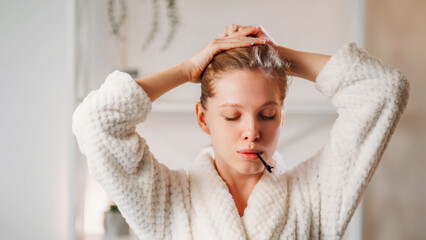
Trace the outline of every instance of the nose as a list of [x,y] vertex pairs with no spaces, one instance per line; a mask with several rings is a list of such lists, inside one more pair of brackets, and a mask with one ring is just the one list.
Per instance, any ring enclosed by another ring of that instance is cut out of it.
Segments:
[[253,119],[251,119],[245,124],[243,134],[243,139],[251,142],[258,141],[260,137],[260,132],[257,126],[256,125],[256,121]]

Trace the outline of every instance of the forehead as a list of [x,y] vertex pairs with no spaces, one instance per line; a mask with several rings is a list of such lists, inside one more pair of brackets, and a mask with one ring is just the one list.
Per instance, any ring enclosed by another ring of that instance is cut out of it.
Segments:
[[219,79],[217,81],[215,85],[215,96],[211,99],[213,104],[217,106],[225,104],[238,104],[249,107],[256,107],[261,106],[268,102],[274,102],[279,103],[279,91],[273,83],[267,78],[263,72],[259,71],[249,71],[237,70],[225,74]]

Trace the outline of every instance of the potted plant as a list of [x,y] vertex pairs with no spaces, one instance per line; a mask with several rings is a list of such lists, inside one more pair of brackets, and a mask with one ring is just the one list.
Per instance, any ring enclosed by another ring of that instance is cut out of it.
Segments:
[[109,0],[108,5],[108,18],[110,25],[112,34],[114,38],[116,46],[118,50],[120,57],[120,69],[121,71],[129,73],[133,78],[137,78],[138,73],[137,69],[133,68],[129,68],[127,65],[127,40],[125,36],[126,35],[123,31],[123,27],[126,22],[128,18],[128,14],[127,5],[125,0],[119,0],[119,17],[115,16],[114,11],[116,7],[115,5],[116,1],[114,0]]
[[[129,68],[127,65],[127,42],[126,35],[123,28],[124,24],[128,21],[128,9],[126,0],[109,0],[107,13],[112,35],[114,36],[116,45],[121,59],[121,71],[129,73],[134,78],[138,77],[138,70],[134,68]],[[167,0],[166,8],[167,10],[167,16],[170,27],[166,40],[161,49],[163,51],[167,50],[175,35],[180,22],[175,0]],[[157,34],[160,25],[159,22],[160,17],[159,14],[159,9],[160,5],[159,0],[152,0],[153,21],[151,29],[143,44],[142,50],[146,50],[155,38]],[[119,2],[118,13],[117,17],[114,13],[117,7],[115,2]]]
[[[167,50],[175,35],[180,24],[179,16],[175,0],[167,0],[166,6],[168,22],[170,28],[166,40],[161,48],[162,52],[163,51]],[[149,33],[142,46],[142,50],[146,50],[152,42],[156,36],[158,32],[160,24],[159,23],[160,16],[159,15],[159,10],[160,6],[159,4],[159,0],[152,0],[152,8],[153,16],[151,29]]]
[[112,203],[109,207],[108,212],[107,210],[104,214],[104,221],[105,235],[111,235],[115,236],[120,235],[128,235],[129,233],[129,226],[121,214],[116,204]]

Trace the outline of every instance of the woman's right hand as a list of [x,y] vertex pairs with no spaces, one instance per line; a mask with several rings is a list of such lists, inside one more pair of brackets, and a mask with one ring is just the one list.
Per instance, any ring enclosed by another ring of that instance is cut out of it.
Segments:
[[188,76],[189,82],[198,83],[200,82],[200,77],[205,68],[206,68],[215,55],[221,52],[232,48],[253,46],[255,44],[264,44],[272,41],[267,37],[262,36],[258,37],[251,37],[253,36],[257,36],[261,29],[261,26],[257,25],[245,26],[239,26],[238,28],[236,24],[231,24],[224,29],[220,38],[213,39],[208,45],[196,54],[184,62]]

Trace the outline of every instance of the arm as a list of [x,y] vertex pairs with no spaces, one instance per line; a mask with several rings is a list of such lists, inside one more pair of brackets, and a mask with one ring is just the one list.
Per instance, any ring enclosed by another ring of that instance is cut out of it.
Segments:
[[186,82],[192,82],[196,83],[199,82],[199,77],[215,55],[225,50],[238,47],[244,47],[251,46],[254,44],[264,44],[270,41],[268,39],[248,37],[245,37],[258,30],[255,26],[245,26],[241,32],[233,32],[234,25],[232,24],[225,28],[220,38],[217,38],[211,41],[205,48],[190,58],[178,65],[165,71],[153,74],[138,80],[136,82],[143,88],[150,98],[152,102],[168,91]]
[[314,82],[318,74],[330,58],[330,56],[321,54],[299,51],[298,51],[280,46],[275,46],[275,48],[278,52],[281,57],[289,60],[291,64],[290,67],[290,71],[289,75],[303,78]]
[[[372,177],[384,151],[407,104],[409,92],[409,83],[403,74],[395,68],[379,59],[373,57],[354,43],[347,43],[339,49],[327,62],[315,78],[316,87],[321,93],[330,98],[333,106],[337,108],[338,117],[332,127],[328,141],[319,152],[295,168],[291,174],[294,183],[301,187],[305,193],[309,193],[309,201],[314,215],[318,216],[320,229],[316,229],[322,238],[333,239],[337,236],[342,236]],[[315,71],[310,71],[313,77]]]
[[142,87],[149,97],[152,103],[159,97],[168,91],[178,86],[191,80],[190,78],[188,65],[187,62],[183,62],[175,66],[164,71],[156,73],[140,79],[136,80],[136,83],[141,87]]
[[170,170],[164,165],[157,161],[150,151],[146,141],[135,130],[137,124],[144,121],[152,108],[151,103],[147,95],[139,85],[125,72],[113,71],[106,79],[99,89],[92,91],[75,110],[72,121],[72,129],[81,151],[87,158],[89,173],[103,188],[108,195],[118,206],[123,216],[138,236],[150,239],[161,239],[166,237],[166,230],[170,224],[167,220],[167,212],[172,204],[181,211],[190,204],[183,202],[172,202],[170,196],[174,191],[175,195],[185,191],[186,176],[183,171]]

